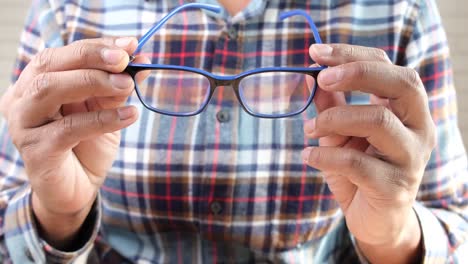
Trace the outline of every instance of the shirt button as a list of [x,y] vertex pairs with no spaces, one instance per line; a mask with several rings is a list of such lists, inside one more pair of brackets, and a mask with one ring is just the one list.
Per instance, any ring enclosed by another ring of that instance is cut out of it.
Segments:
[[210,208],[211,212],[215,215],[219,215],[222,211],[223,209],[221,203],[217,201],[215,201],[210,204]]
[[29,261],[35,262],[31,252],[27,247],[25,250],[25,255]]
[[224,110],[220,110],[222,111],[219,111],[216,115],[217,120],[221,123],[225,123],[230,121],[230,116],[228,112]]
[[233,27],[231,27],[228,31],[229,40],[230,39],[237,39],[238,35],[237,30]]

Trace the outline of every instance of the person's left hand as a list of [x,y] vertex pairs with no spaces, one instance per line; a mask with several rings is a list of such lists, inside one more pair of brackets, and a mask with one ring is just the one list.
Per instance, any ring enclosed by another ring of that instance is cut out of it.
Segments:
[[[303,153],[303,159],[310,166],[322,171],[326,181],[345,215],[347,227],[357,240],[360,247],[382,247],[397,248],[413,239],[417,247],[421,236],[417,218],[412,208],[425,168],[435,144],[435,130],[428,106],[428,99],[422,82],[417,72],[409,68],[396,66],[391,63],[384,51],[378,49],[340,44],[313,46],[310,50],[311,56],[318,64],[331,66],[318,75],[318,89],[315,99],[318,114],[316,118],[306,121],[304,130],[307,137],[319,139],[319,147],[307,147]],[[347,105],[343,92],[358,91],[371,95],[371,105]]]

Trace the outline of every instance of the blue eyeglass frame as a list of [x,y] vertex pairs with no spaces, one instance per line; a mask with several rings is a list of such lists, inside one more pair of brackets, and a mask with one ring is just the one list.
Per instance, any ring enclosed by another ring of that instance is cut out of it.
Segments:
[[[327,66],[311,67],[267,67],[250,70],[233,76],[221,76],[196,68],[184,66],[157,64],[137,64],[132,62],[137,54],[139,53],[144,45],[172,16],[183,10],[197,8],[206,10],[217,13],[221,12],[221,7],[215,5],[196,3],[190,3],[178,7],[169,13],[156,24],[140,39],[136,50],[130,58],[130,62],[125,70],[134,80],[137,73],[147,70],[173,70],[190,72],[199,74],[204,76],[210,81],[210,92],[203,104],[197,111],[182,113],[167,111],[155,108],[145,102],[135,80],[135,90],[140,101],[149,110],[161,114],[172,116],[183,117],[193,116],[202,112],[208,104],[217,87],[231,85],[242,108],[249,114],[255,117],[262,118],[281,118],[290,117],[302,113],[309,107],[313,100],[317,87],[317,82],[314,83],[314,87],[304,107],[292,113],[267,115],[253,112],[243,101],[239,93],[239,84],[243,78],[256,74],[270,72],[284,72],[301,73],[311,76],[316,80],[320,72],[328,67]],[[283,20],[292,16],[300,15],[306,18],[309,24],[317,45],[322,43],[319,33],[311,17],[304,10],[294,10],[290,11],[282,12],[279,17]]]

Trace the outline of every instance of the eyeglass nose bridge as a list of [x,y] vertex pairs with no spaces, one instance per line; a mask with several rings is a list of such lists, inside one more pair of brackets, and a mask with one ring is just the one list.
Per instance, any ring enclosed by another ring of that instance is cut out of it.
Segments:
[[234,79],[213,79],[214,83],[213,83],[215,87],[224,86],[230,86],[234,84],[236,80]]

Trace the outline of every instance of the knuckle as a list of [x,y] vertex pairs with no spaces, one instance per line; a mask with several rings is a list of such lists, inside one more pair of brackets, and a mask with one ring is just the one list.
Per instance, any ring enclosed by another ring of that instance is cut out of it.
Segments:
[[408,68],[405,68],[403,76],[404,76],[404,81],[406,82],[407,86],[412,88],[411,91],[412,91],[420,96],[422,96],[426,97],[425,92],[424,86],[422,82],[419,73],[414,69],[410,68],[406,67]]
[[74,54],[80,58],[85,57],[87,53],[87,45],[82,41],[77,41],[79,42],[75,42],[74,48],[73,52],[76,53]]
[[35,149],[37,149],[41,141],[37,133],[23,133],[19,132],[17,136],[12,136],[12,141],[21,155],[22,157],[25,161],[29,160],[34,157]]
[[92,96],[95,96],[95,94],[94,94],[96,89],[99,84],[99,82],[94,73],[96,73],[92,70],[84,70],[82,76],[81,75],[83,83],[88,89],[92,89],[93,93]]
[[326,111],[319,115],[319,118],[317,118],[317,122],[316,124],[318,128],[322,123],[327,124],[333,122],[335,118],[335,113],[334,109],[327,109]]
[[109,46],[110,47],[114,45],[115,41],[118,38],[114,37],[105,37],[107,38],[102,38],[100,39],[100,43],[106,46]]
[[387,128],[387,129],[392,127],[394,119],[393,120],[393,115],[386,107],[382,106],[377,106],[378,111],[374,111],[374,115],[372,119],[372,122],[374,126],[383,128]]
[[316,148],[312,148],[314,149],[311,149],[308,159],[310,160],[308,161],[314,164],[320,164],[323,158],[323,154],[321,150]]
[[365,78],[368,76],[372,69],[371,70],[371,65],[368,64],[370,63],[362,62],[355,62],[353,64],[355,71],[356,78],[361,79]]
[[72,134],[74,130],[74,125],[75,125],[72,117],[70,116],[65,116],[58,122],[57,123],[58,128],[54,130],[54,132],[50,135],[55,139],[52,141],[57,142],[65,142],[67,138],[71,137]]
[[391,62],[390,58],[389,58],[387,53],[384,50],[376,48],[374,49],[375,55],[378,61],[386,62],[391,63]]
[[41,74],[36,75],[33,80],[31,86],[30,95],[36,99],[36,100],[40,100],[47,97],[49,95],[50,91],[49,87],[52,80],[52,74],[48,73],[39,73]]
[[335,115],[333,107],[332,109],[328,109],[318,115],[316,119],[316,125],[315,123],[316,129],[325,129],[328,127],[327,124],[331,124],[334,122],[335,118]]
[[348,46],[344,46],[341,51],[343,56],[345,57],[352,58],[356,57],[357,53],[357,47],[350,45],[346,45]]
[[348,153],[345,157],[345,161],[347,166],[355,170],[361,170],[363,167],[364,161],[362,156],[358,155],[353,155],[352,153]]
[[52,61],[54,50],[51,48],[47,48],[35,55],[31,62],[32,65],[34,69],[38,72],[47,72],[50,66],[51,61]]
[[94,116],[94,122],[99,129],[103,129],[105,127],[105,123],[106,123],[104,119],[103,113],[101,111],[97,112]]
[[90,51],[89,44],[87,44],[83,41],[77,41],[79,42],[75,42],[73,52],[74,53],[73,55],[80,59],[81,64],[83,65],[87,63],[89,61],[90,57]]

